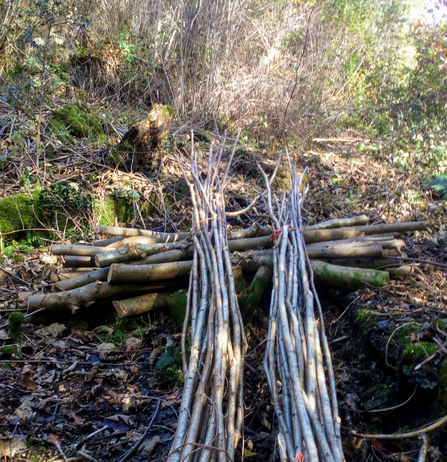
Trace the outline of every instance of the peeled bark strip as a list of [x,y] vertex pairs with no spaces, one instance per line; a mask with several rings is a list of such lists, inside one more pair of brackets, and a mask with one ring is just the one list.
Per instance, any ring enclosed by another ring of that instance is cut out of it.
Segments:
[[251,238],[232,240],[228,241],[229,252],[241,252],[252,249],[261,248],[269,248],[273,246],[273,242],[270,239],[270,234],[269,236]]
[[315,247],[311,246],[307,247],[309,258],[333,258],[360,257],[382,257],[383,249],[381,244],[363,243],[361,244],[340,244]]
[[[370,269],[347,267],[316,260],[310,260],[310,265],[313,271],[316,282],[327,285],[355,290],[359,288],[374,287],[379,287],[390,284],[388,271],[382,271]],[[251,273],[256,272],[260,267],[265,266],[273,268],[274,264],[274,260],[273,256],[257,256],[252,258],[239,259],[233,258],[232,260],[233,264],[240,265],[242,270]]]
[[394,268],[388,268],[386,269],[392,278],[397,279],[403,279],[413,274],[414,273],[414,269],[412,266],[408,265],[401,265],[401,266]]
[[79,277],[83,275],[84,274],[91,272],[91,268],[78,268],[80,269],[75,269],[70,271],[58,270],[52,271],[50,274],[50,279],[51,283],[55,283],[69,279],[71,279]]
[[97,281],[101,282],[105,282],[109,271],[108,267],[92,271],[83,273],[79,273],[78,277],[65,279],[60,281],[53,285],[52,291],[63,291],[72,290]]
[[306,244],[310,244],[316,242],[331,241],[335,240],[350,239],[355,238],[362,237],[366,234],[357,228],[336,228],[334,229],[328,229],[304,230],[303,233],[304,240]]
[[121,237],[113,237],[115,238],[110,238],[102,240],[97,240],[92,243],[93,246],[104,247],[105,247],[109,246],[118,242],[120,242],[125,238]]
[[[427,229],[427,221],[413,222],[401,222],[388,224],[357,226],[346,226],[349,225],[367,223],[367,217],[364,215],[357,217],[342,219],[337,219],[302,228],[305,241],[308,244],[319,242],[352,239],[367,236],[391,233],[398,235],[405,232],[423,230]],[[122,236],[132,236],[136,238],[129,241],[130,244],[143,243],[151,243],[174,242],[186,239],[190,237],[190,233],[158,233],[147,230],[113,227],[108,227],[99,225],[94,228],[95,233],[108,234]],[[254,227],[234,232],[228,235],[228,239],[231,240],[265,236],[270,236],[272,231],[271,227],[263,226],[254,226]],[[120,245],[113,240],[97,241],[94,246],[100,245],[102,246],[110,241],[113,249]],[[138,239],[138,236],[146,236],[151,239],[147,241]]]
[[160,243],[160,240],[155,237],[151,236],[132,236],[123,239],[119,241],[112,243],[106,247],[107,250],[116,249],[121,247],[125,245],[131,245],[142,244],[147,245]]
[[363,226],[356,228],[363,232],[367,235],[375,234],[396,233],[402,233],[414,231],[422,231],[427,230],[428,225],[426,221],[421,221],[417,222],[401,222],[388,224],[372,225]]
[[230,240],[250,238],[266,236],[270,236],[272,232],[272,228],[267,226],[254,225],[252,227],[233,232],[228,235],[228,239]]
[[339,265],[344,267],[365,268],[387,270],[392,267],[397,267],[401,265],[401,263],[391,258],[345,258],[343,259],[333,259],[335,260],[328,259],[324,261],[333,265]]
[[117,314],[119,318],[124,318],[163,308],[167,305],[166,294],[162,293],[153,293],[122,300],[115,300],[112,302]]
[[308,230],[304,228],[303,233],[305,243],[308,244],[316,242],[330,241],[334,240],[347,239],[362,237],[366,235],[371,235],[391,233],[402,233],[412,231],[423,230],[427,229],[427,221],[422,221],[420,222],[404,222],[388,224],[362,226],[331,229],[322,229]]
[[186,306],[186,299],[187,299],[185,290],[178,291],[172,291],[158,292],[139,296],[123,300],[117,300],[113,301],[113,304],[119,317],[121,318],[140,315],[150,311],[167,308],[171,311],[171,318],[178,323],[180,324],[184,321]]

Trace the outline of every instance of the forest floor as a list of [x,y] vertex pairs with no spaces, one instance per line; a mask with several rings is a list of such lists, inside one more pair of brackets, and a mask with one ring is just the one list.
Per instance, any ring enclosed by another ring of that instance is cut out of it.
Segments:
[[[440,382],[445,355],[447,310],[447,247],[446,202],[434,197],[431,188],[420,183],[417,168],[395,164],[388,147],[357,132],[347,131],[336,139],[316,142],[307,150],[289,143],[288,150],[299,172],[305,170],[309,187],[303,207],[305,225],[332,219],[367,214],[371,224],[424,220],[428,221],[428,231],[405,234],[408,258],[427,260],[440,266],[413,261],[414,274],[380,289],[367,289],[350,294],[338,289],[320,289],[335,372],[346,461],[418,461],[421,442],[417,437],[393,440],[353,436],[352,431],[376,434],[400,433],[420,428],[447,414],[447,381]],[[46,319],[41,324],[24,324],[22,343],[13,350],[0,349],[0,453],[6,461],[123,460],[166,460],[177,422],[177,412],[182,396],[180,343],[181,327],[162,311],[127,320],[117,320],[111,302],[106,301],[67,317]],[[4,197],[31,190],[33,181],[39,176],[41,187],[69,183],[94,198],[109,196],[115,191],[136,191],[139,197],[155,203],[159,211],[144,219],[146,228],[167,231],[188,230],[189,204],[183,193],[185,184],[170,151],[159,169],[132,172],[111,167],[101,144],[62,144],[48,137],[45,142],[53,147],[52,155],[37,163],[31,134],[12,157],[2,164],[1,185]],[[239,453],[237,460],[274,461],[277,427],[262,364],[267,330],[268,295],[250,325],[245,326],[248,348],[245,383],[244,457]],[[0,340],[3,345],[12,345],[6,319],[11,312],[25,307],[29,294],[49,290],[49,272],[62,262],[50,254],[48,245],[30,250],[10,241],[13,252],[5,256],[0,270]],[[250,202],[261,182],[257,161],[270,173],[279,157],[276,151],[260,148],[255,143],[241,142],[232,166],[233,179],[229,187],[228,209],[243,208]],[[409,323],[422,326],[423,341],[436,347],[417,359],[424,374],[406,370],[391,345],[396,330]],[[447,461],[447,432],[442,427],[431,433],[427,461]],[[235,229],[266,220],[261,206],[228,224]],[[91,242],[94,217],[86,213],[82,218],[72,217],[79,229],[91,229],[79,238]],[[187,135],[177,132],[171,137],[184,156],[188,149]],[[207,141],[197,142],[206,169]],[[287,185],[287,175],[280,172],[277,188]],[[12,130],[2,130],[0,142],[6,143]],[[135,452],[125,455],[149,431]],[[157,200],[169,196],[169,202]],[[135,224],[143,226],[139,216]]]

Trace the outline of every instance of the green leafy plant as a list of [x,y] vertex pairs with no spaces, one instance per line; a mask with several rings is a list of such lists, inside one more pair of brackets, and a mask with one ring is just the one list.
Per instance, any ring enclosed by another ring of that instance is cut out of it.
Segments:
[[69,211],[73,212],[82,210],[87,211],[93,206],[94,200],[93,196],[83,191],[80,191],[78,187],[66,182],[62,182],[51,186],[50,186],[49,190],[43,190],[39,200],[39,205],[44,208],[49,209],[55,209],[62,207]]
[[[31,254],[35,248],[27,242],[20,242],[20,243],[12,239],[11,244],[10,244],[4,247],[3,252],[4,256],[10,257],[16,254],[24,253]],[[22,258],[18,258],[19,260]]]
[[447,200],[447,174],[444,174],[437,176],[433,182],[432,187],[432,189],[436,191],[441,197],[442,199]]
[[182,379],[182,357],[180,349],[178,346],[170,346],[161,355],[156,363],[154,370],[157,372],[157,375],[162,385],[166,387],[177,387],[181,385]]
[[36,206],[44,212],[44,216],[57,216],[59,220],[68,218],[74,223],[76,228],[80,231],[89,225],[89,222],[93,215],[93,208],[95,205],[95,199],[90,193],[80,189],[76,183],[63,182],[53,185],[48,189],[43,189],[40,196],[36,202]]

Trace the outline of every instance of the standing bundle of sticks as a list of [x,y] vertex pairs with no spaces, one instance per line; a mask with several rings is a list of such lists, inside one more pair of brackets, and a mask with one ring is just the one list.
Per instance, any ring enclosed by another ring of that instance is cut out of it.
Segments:
[[243,366],[245,351],[244,327],[239,309],[234,283],[226,230],[225,206],[223,193],[227,182],[230,160],[224,174],[219,170],[223,147],[216,156],[210,148],[207,179],[202,179],[197,166],[197,157],[193,150],[189,169],[178,160],[190,190],[193,207],[192,235],[194,247],[186,314],[183,329],[182,348],[184,375],[184,388],[177,429],[168,462],[198,461],[202,462],[234,460],[234,452],[240,437],[243,418]]
[[290,191],[279,198],[271,192],[267,177],[264,173],[268,190],[267,197],[263,198],[269,212],[276,238],[273,254],[273,288],[271,300],[268,335],[264,366],[279,426],[278,445],[283,462],[304,461],[339,462],[344,460],[340,435],[339,421],[332,363],[324,328],[322,311],[313,282],[313,276],[303,237],[300,209],[304,197],[299,193],[301,178],[293,171],[289,158],[289,167],[292,179]]

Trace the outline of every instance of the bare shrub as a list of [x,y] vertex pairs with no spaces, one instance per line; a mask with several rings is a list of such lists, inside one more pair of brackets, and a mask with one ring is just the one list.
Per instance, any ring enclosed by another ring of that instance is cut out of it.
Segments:
[[[92,93],[111,96],[121,101],[137,101],[149,107],[156,103],[170,104],[185,121],[221,130],[239,125],[245,127],[255,135],[282,138],[296,135],[303,139],[310,139],[323,130],[327,133],[339,115],[349,113],[380,98],[382,89],[390,85],[393,75],[387,63],[397,55],[402,41],[401,25],[402,9],[397,1],[390,6],[378,0],[301,1],[291,0],[264,1],[252,0],[125,0],[89,2],[84,0],[77,3],[62,1],[68,17],[70,9],[79,17],[89,17],[92,25],[85,27],[74,24],[71,31],[61,31],[59,35],[75,37],[76,56],[73,60],[73,78],[76,85]],[[12,14],[5,10],[1,17]],[[25,8],[25,0],[20,4]]]

